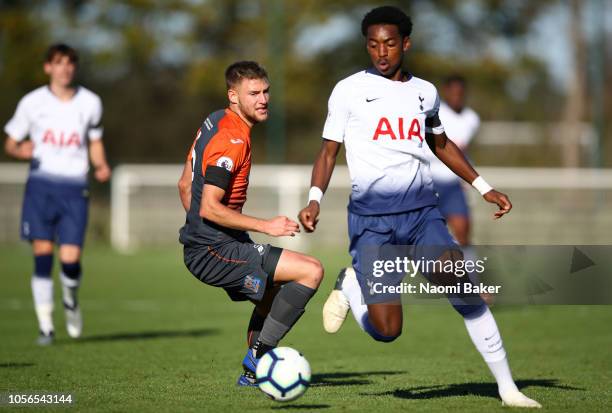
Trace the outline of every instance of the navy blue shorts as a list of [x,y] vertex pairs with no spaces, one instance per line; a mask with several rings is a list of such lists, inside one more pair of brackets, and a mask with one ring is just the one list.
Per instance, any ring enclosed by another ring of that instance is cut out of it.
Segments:
[[[398,286],[407,273],[390,271],[392,272],[377,275],[375,261],[380,262],[394,260],[399,256],[407,256],[413,259],[436,260],[448,254],[462,260],[460,249],[449,233],[445,221],[437,207],[430,206],[399,214],[376,216],[363,216],[348,212],[348,224],[350,240],[350,253],[353,259],[352,263],[366,304],[388,303],[400,300],[400,293],[381,293],[381,286]],[[455,309],[462,314],[467,314],[481,309],[482,303],[480,297],[469,297],[468,301],[464,295],[448,297]],[[423,272],[422,274],[430,281],[435,274]]]
[[446,218],[450,216],[461,216],[469,218],[469,208],[467,202],[466,196],[460,182],[455,180],[450,182],[435,182],[434,185],[438,195],[438,207],[442,215]]
[[67,244],[83,246],[88,217],[88,206],[89,198],[88,189],[86,183],[58,182],[36,177],[30,177],[26,184],[22,210],[21,227],[21,238],[28,241],[39,240],[48,240],[62,245]]

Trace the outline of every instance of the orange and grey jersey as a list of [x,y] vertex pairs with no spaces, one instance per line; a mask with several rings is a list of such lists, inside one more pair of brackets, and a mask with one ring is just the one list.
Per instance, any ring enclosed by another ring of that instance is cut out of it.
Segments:
[[247,198],[248,181],[251,165],[251,154],[250,127],[235,113],[228,109],[211,113],[204,121],[197,134],[187,158],[191,162],[192,174],[191,204],[187,215],[186,222],[180,233],[180,242],[185,245],[209,245],[219,243],[229,239],[236,239],[241,240],[248,236],[245,232],[226,228],[204,219],[199,216],[203,188],[205,184],[216,186],[225,190],[225,195],[222,200],[223,204],[240,212]]

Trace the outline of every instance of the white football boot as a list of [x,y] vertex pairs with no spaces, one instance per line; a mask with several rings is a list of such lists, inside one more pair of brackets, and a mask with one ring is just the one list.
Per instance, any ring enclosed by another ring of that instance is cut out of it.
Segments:
[[345,278],[350,277],[356,278],[355,270],[351,267],[349,267],[342,270],[339,274],[334,288],[325,303],[323,309],[323,325],[326,332],[331,333],[336,333],[340,329],[344,322],[350,309],[349,300],[342,291],[342,285]]

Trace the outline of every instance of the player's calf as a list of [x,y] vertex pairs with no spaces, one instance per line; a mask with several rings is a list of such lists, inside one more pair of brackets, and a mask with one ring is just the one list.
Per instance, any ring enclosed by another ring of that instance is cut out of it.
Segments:
[[258,339],[252,348],[257,359],[271,349],[277,346],[278,342],[283,338],[304,313],[306,305],[316,292],[323,278],[324,271],[320,262],[312,257],[290,251],[284,250],[279,260],[274,276],[274,282],[285,283],[273,299],[269,314],[266,318]]

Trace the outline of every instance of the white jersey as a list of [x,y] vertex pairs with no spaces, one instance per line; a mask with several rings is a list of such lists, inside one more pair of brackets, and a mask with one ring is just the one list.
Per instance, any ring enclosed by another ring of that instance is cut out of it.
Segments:
[[68,101],[63,101],[56,97],[46,85],[27,94],[20,100],[15,113],[5,127],[5,132],[12,138],[20,142],[28,136],[34,144],[33,159],[31,165],[30,176],[37,176],[56,180],[77,181],[85,181],[89,168],[87,139],[96,141],[102,137],[102,129],[100,125],[102,113],[102,106],[100,98],[94,93],[83,87],[78,87],[73,97]]
[[[440,106],[439,116],[447,135],[461,150],[465,150],[478,131],[480,125],[480,121],[479,117],[475,111],[467,107],[463,109],[460,113],[456,112],[443,102]],[[436,183],[449,183],[461,180],[460,178],[435,156],[431,150],[428,150],[428,157],[433,178]]]
[[435,118],[440,105],[436,87],[431,83],[413,76],[404,82],[390,80],[370,69],[359,72],[340,81],[333,90],[329,100],[329,109],[322,138],[345,143],[347,160],[352,186],[349,211],[362,215],[373,215],[399,213],[437,204],[430,172],[426,162],[425,118]]

